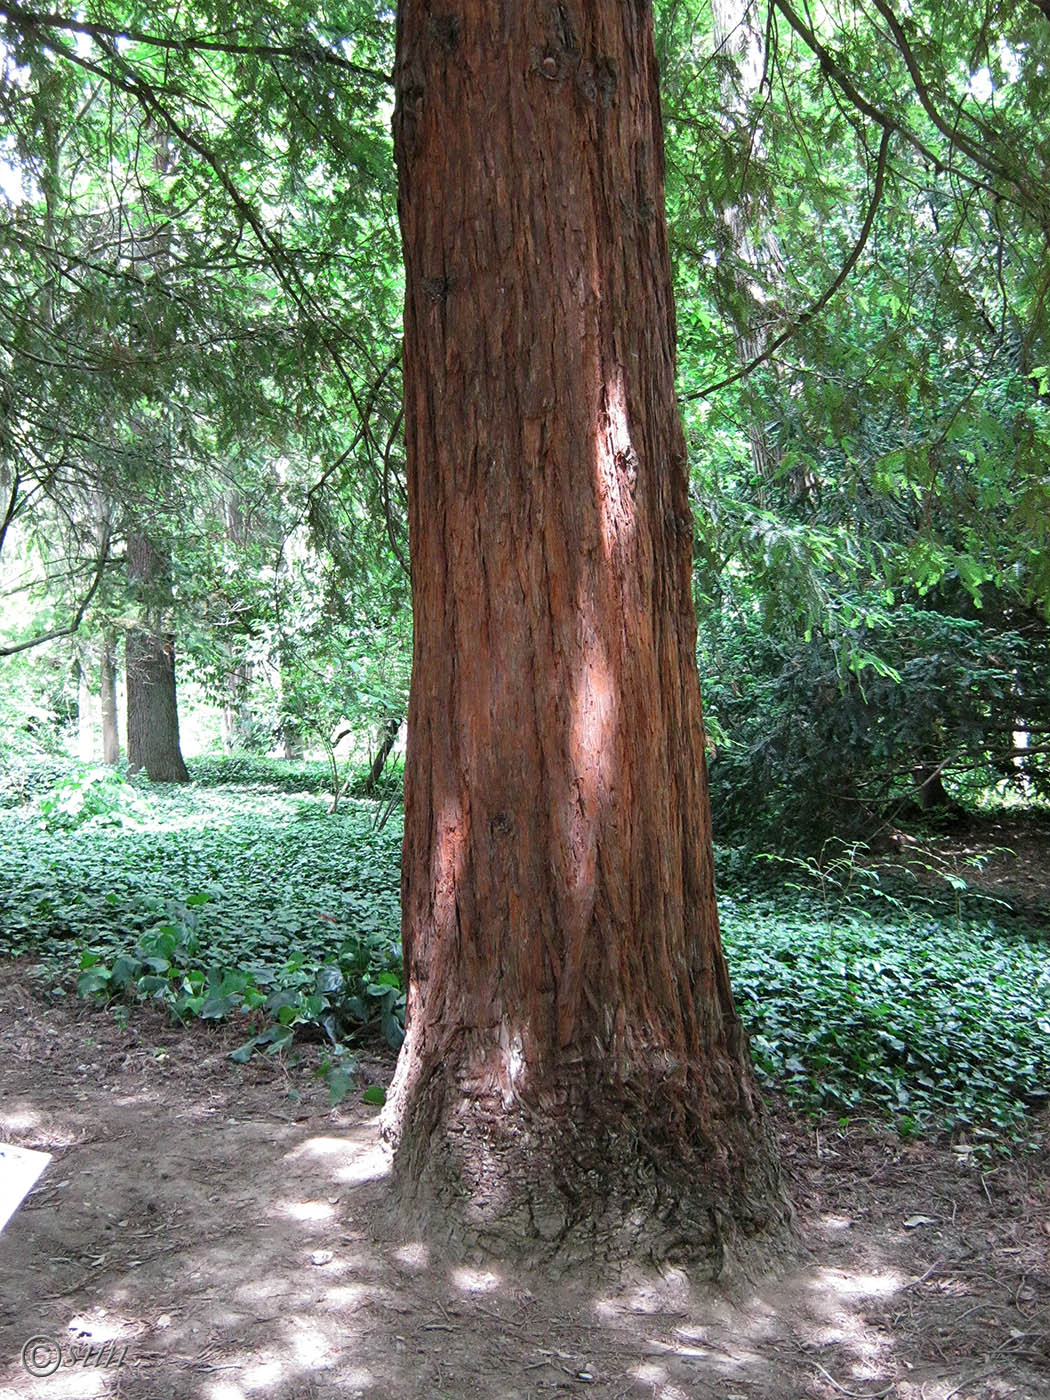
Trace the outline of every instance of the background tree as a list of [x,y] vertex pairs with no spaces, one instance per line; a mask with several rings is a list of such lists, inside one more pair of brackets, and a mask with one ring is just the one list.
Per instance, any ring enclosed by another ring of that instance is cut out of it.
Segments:
[[[241,588],[234,622],[224,613],[231,553],[215,528],[233,500],[251,510],[261,480],[272,493],[268,567],[281,567],[282,531],[305,531],[315,547],[327,550],[336,534],[326,523],[344,510],[334,497],[384,501],[388,535],[399,530],[394,436],[399,410],[396,375],[391,378],[399,280],[394,263],[389,143],[379,105],[387,86],[380,60],[389,31],[361,7],[335,7],[302,38],[302,15],[279,7],[218,41],[206,37],[216,18],[201,7],[179,28],[174,17],[159,17],[156,30],[136,29],[115,5],[94,10],[90,20],[9,7],[4,13],[8,149],[23,186],[5,229],[19,279],[12,284],[11,353],[13,418],[28,463],[14,458],[6,545],[37,550],[36,605],[12,645],[28,645],[97,620],[120,631],[133,619],[113,572],[101,614],[103,574],[124,564],[125,541],[147,529],[171,564],[173,587],[165,628],[180,631],[184,661],[211,685],[244,669],[236,641],[255,607],[267,611],[270,580],[246,541],[239,561],[259,586],[250,606]],[[52,310],[46,323],[37,316],[30,345],[21,308],[44,287]],[[110,534],[99,556],[95,498],[109,502]],[[51,441],[61,473],[31,455]],[[47,179],[57,147],[69,178]],[[161,419],[164,452],[149,461]]]
[[[675,3],[657,9],[669,139],[669,203],[692,504],[700,522],[693,559],[720,839],[813,840],[831,825],[863,832],[942,788],[950,802],[1003,783],[1025,798],[1047,786],[1047,391],[1046,17],[1027,0],[976,10],[925,0],[907,14],[843,0],[810,16],[793,4]],[[218,701],[250,660],[253,676],[243,714],[259,744],[282,722],[359,706],[361,742],[377,747],[393,716],[375,698],[398,699],[406,636],[394,561],[405,563],[398,351],[400,286],[387,123],[393,16],[343,1],[307,11],[281,0],[242,20],[203,2],[139,22],[115,2],[82,14],[7,6],[0,63],[5,197],[0,225],[0,493],[4,651],[57,724],[68,711],[65,634],[86,631],[94,658],[136,618],[124,580],[128,536],[146,524],[172,560],[172,595],[165,626],[178,634],[182,673]],[[392,684],[381,678],[380,618],[398,638]],[[166,480],[142,424],[168,423]],[[223,535],[231,502],[254,526],[236,545]],[[165,275],[149,267],[149,228],[167,241]],[[338,653],[348,646],[363,675],[348,683]],[[171,169],[153,168],[160,131]]]

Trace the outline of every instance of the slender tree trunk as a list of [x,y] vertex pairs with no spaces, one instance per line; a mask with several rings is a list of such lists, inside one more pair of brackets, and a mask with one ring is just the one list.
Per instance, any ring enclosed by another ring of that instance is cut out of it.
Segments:
[[181,754],[176,693],[174,636],[160,627],[161,604],[170,600],[169,560],[144,534],[129,534],[127,549],[129,582],[144,604],[144,623],[128,630],[126,641],[127,739],[129,763],[133,772],[143,768],[152,782],[187,782],[189,777]]
[[378,749],[373,759],[365,786],[365,791],[369,793],[374,791],[382,775],[385,765],[396,742],[402,721],[400,716],[391,716],[387,721],[383,732],[383,736]]
[[118,728],[118,710],[116,688],[116,670],[114,640],[112,634],[107,632],[103,638],[100,667],[101,711],[103,743],[103,762],[107,765],[117,765],[120,760],[120,744]]
[[[295,717],[285,714],[280,718],[280,736],[284,760],[290,761],[301,760],[304,756],[304,741],[301,726]],[[287,692],[286,677],[290,662],[289,657],[290,648],[284,639],[280,638],[278,642],[274,680],[278,710],[283,710]]]
[[721,950],[716,910],[691,588],[692,527],[684,441],[675,405],[673,311],[664,212],[662,137],[649,5],[605,0],[526,6],[503,0],[465,0],[442,16],[423,0],[403,0],[398,12],[395,137],[406,270],[404,369],[415,635],[407,752],[402,929],[409,986],[407,1035],[386,1112],[400,1220],[452,1252],[484,1244],[577,1259],[632,1255],[701,1258],[717,1269],[727,1242],[766,1231],[786,1218],[775,1159]]
[[[245,748],[250,744],[254,727],[249,698],[253,677],[253,665],[246,653],[247,637],[242,633],[228,633],[232,663],[227,680],[227,697],[222,716],[222,730],[224,746],[228,752]],[[227,537],[238,551],[243,551],[250,534],[242,499],[238,493],[231,491],[224,496],[224,509]]]
[[301,760],[304,756],[304,744],[302,734],[298,724],[293,720],[287,719],[282,723],[281,730],[282,749],[285,760],[290,761]]
[[222,713],[221,724],[224,746],[228,752],[243,749],[250,744],[254,730],[252,712],[248,700],[252,678],[252,665],[248,660],[242,660],[232,670],[227,681],[228,699]]

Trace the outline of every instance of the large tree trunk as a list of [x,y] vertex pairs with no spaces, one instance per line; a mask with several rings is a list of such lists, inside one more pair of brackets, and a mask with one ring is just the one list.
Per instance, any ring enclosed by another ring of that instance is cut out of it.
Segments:
[[386,1114],[400,1217],[454,1253],[478,1243],[569,1258],[632,1255],[720,1259],[728,1240],[765,1231],[787,1216],[766,1124],[721,950],[716,912],[691,586],[692,527],[684,442],[675,404],[673,311],[665,225],[662,140],[649,6],[606,0],[527,6],[503,0],[464,0],[447,16],[420,0],[399,5],[395,128],[406,273],[404,368],[415,635],[406,778],[402,932],[409,985],[407,1034]]
[[143,768],[152,782],[186,782],[189,778],[180,750],[175,673],[174,636],[159,626],[162,604],[170,599],[170,575],[168,558],[144,534],[129,534],[127,549],[129,584],[145,605],[143,625],[128,629],[125,650],[125,667],[127,702],[127,739],[129,764],[133,772]]
[[190,778],[180,751],[174,660],[174,637],[170,634],[159,634],[140,628],[130,628],[126,640],[127,732],[129,765],[133,772],[143,768],[150,780],[157,782],[186,782]]
[[118,710],[116,688],[116,670],[113,635],[107,631],[103,638],[100,669],[101,711],[103,742],[103,762],[107,765],[117,765],[120,759],[120,744],[118,728]]
[[[127,630],[125,660],[128,759],[132,772],[143,768],[152,782],[186,782],[189,778],[180,749],[176,689],[174,637],[169,624],[172,601],[171,555],[142,528],[131,528],[127,542],[127,572],[130,591],[140,604],[141,624]],[[167,277],[170,259],[171,225],[165,221],[158,224],[144,207],[137,251],[161,282]],[[167,487],[173,476],[170,427],[163,411],[158,420],[141,430],[153,436],[159,466],[158,479]],[[161,130],[154,126],[151,133],[154,143],[153,167],[159,176],[169,172],[170,152]]]

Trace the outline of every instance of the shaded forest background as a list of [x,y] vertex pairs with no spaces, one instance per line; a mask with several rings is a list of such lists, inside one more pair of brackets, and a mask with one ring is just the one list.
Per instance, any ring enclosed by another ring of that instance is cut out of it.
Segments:
[[[1047,796],[1050,555],[1047,106],[1050,23],[1035,3],[917,6],[903,19],[887,4],[825,6],[817,24],[779,0],[766,7],[719,2],[658,7],[679,328],[679,386],[688,435],[697,535],[695,585],[717,839],[766,846],[871,832],[901,807]],[[162,778],[183,778],[170,752],[136,753],[136,710],[164,687],[135,683],[152,666],[173,662],[184,696],[222,711],[222,742],[236,752],[325,751],[341,721],[361,753],[378,754],[404,717],[410,642],[398,358],[401,281],[390,143],[392,14],[363,5],[231,7],[202,4],[174,19],[94,5],[85,19],[5,7],[2,32],[3,200],[0,222],[0,527],[5,761],[60,748],[80,716],[84,755],[116,759],[115,686],[130,655],[127,732],[133,763]]]

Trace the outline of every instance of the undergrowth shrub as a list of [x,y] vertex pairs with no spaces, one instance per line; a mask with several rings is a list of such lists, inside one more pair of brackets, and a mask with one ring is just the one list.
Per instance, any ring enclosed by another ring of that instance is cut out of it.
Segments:
[[67,758],[51,754],[9,754],[3,756],[0,762],[0,809],[7,809],[21,806],[52,789],[71,771],[71,765]]
[[716,749],[709,764],[714,831],[719,841],[765,849],[818,845],[829,833],[852,836],[869,832],[887,816],[918,814],[916,771],[942,773],[949,792],[971,800],[989,787],[1006,784],[1026,798],[1050,795],[1050,766],[1038,744],[1020,767],[1015,761],[1013,731],[1027,725],[1037,734],[1050,727],[1050,629],[989,603],[982,613],[966,616],[964,605],[896,602],[891,608],[873,598],[868,611],[856,600],[857,624],[846,631],[783,636],[767,629],[760,613],[712,618],[706,628],[700,658],[707,723]]
[[101,766],[91,766],[69,770],[57,779],[51,788],[40,795],[34,803],[40,826],[49,832],[68,831],[88,825],[124,828],[138,826],[151,815],[151,802],[145,791],[127,781],[119,770]]
[[[36,954],[56,995],[77,975],[82,993],[122,1005],[145,997],[179,1016],[244,1018],[243,1055],[279,1051],[298,1034],[324,1042],[326,1071],[336,1094],[351,1080],[354,1041],[371,1034],[396,1042],[403,1020],[399,927],[400,833],[394,820],[383,832],[372,829],[370,804],[348,804],[333,817],[318,800],[263,790],[167,788],[153,794],[151,823],[127,830],[88,823],[68,830],[42,831],[30,807],[0,812],[0,929],[4,953]],[[846,847],[816,880],[807,862],[759,862],[744,849],[718,852],[724,939],[737,1001],[763,1082],[780,1087],[802,1112],[879,1115],[907,1132],[988,1130],[1002,1140],[1025,1133],[1026,1113],[1044,1103],[1050,1084],[1050,948],[1047,937],[987,905],[958,904],[949,885],[940,904],[909,896],[907,888],[879,891]]]
[[397,1050],[403,1040],[405,999],[397,950],[381,937],[347,938],[345,932],[332,958],[318,965],[301,953],[293,953],[278,967],[261,962],[233,967],[210,961],[199,935],[207,895],[196,893],[181,903],[169,903],[166,917],[142,935],[131,949],[109,957],[89,948],[81,953],[77,992],[82,996],[103,999],[148,1000],[165,1008],[176,1019],[222,1020],[246,1013],[253,1017],[254,1034],[229,1057],[243,1064],[257,1051],[272,1054],[289,1047],[296,1033],[326,1039],[331,1051],[324,1065],[333,1103],[339,1101],[353,1081],[352,1041],[366,1034],[381,1034],[389,1046]]
[[328,765],[322,760],[286,760],[248,751],[226,755],[210,754],[199,756],[186,762],[191,780],[200,787],[239,787],[256,785],[291,793],[301,792],[318,793],[325,792],[329,784]]

